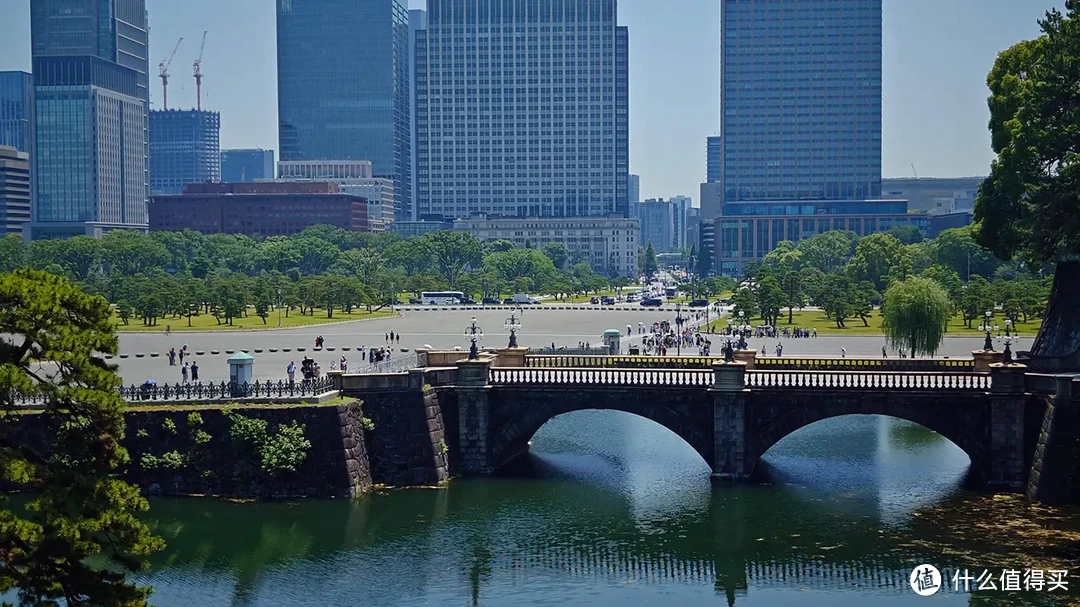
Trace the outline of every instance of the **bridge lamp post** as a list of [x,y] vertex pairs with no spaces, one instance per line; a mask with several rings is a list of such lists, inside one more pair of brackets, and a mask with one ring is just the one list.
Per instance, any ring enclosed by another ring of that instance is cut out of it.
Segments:
[[681,315],[681,302],[676,304],[676,316],[675,320],[677,328],[677,356],[681,356],[682,326],[687,319]]
[[522,328],[521,319],[523,316],[523,309],[519,307],[516,311],[512,311],[511,315],[504,323],[505,328],[509,330],[510,334],[508,347],[513,348],[517,348],[518,346],[516,331]]
[[984,351],[994,351],[992,340],[992,326],[990,320],[992,316],[992,312],[988,310],[984,312],[985,322],[979,326],[979,330],[986,332],[984,343]]
[[1004,321],[1005,329],[1005,336],[1008,337],[1011,335],[1010,331],[1012,327],[1012,321],[1010,318],[1006,317]]
[[476,318],[472,317],[470,326],[466,327],[464,332],[464,336],[471,341],[471,344],[468,356],[468,360],[473,360],[478,359],[478,349],[477,344],[478,340],[482,341],[483,337],[483,333],[481,328],[477,324]]
[[743,310],[739,310],[738,314],[739,320],[739,330],[741,331],[745,331],[745,329],[744,318],[745,314]]

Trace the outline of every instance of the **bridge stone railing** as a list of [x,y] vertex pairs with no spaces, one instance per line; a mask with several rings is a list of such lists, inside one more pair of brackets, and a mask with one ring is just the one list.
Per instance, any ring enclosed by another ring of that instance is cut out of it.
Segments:
[[[972,373],[886,372],[774,371],[745,371],[745,386],[751,388],[771,388],[884,389],[920,389],[986,391],[991,387],[990,375]],[[608,385],[713,386],[716,378],[712,369],[644,369],[600,368],[492,368],[490,374],[490,384],[496,385],[535,384],[560,385]]]
[[964,373],[902,372],[868,372],[760,370],[746,371],[745,378],[746,386],[753,388],[806,388],[899,389],[966,390],[987,391],[991,388],[991,376],[987,374]]
[[[815,371],[947,372],[974,372],[976,362],[972,359],[898,359],[821,358],[783,357],[779,358],[755,357],[753,369]],[[540,368],[644,368],[673,369],[708,369],[713,364],[722,360],[719,356],[699,357],[618,355],[528,354],[525,358],[525,366]]]
[[492,385],[536,384],[577,385],[587,384],[596,385],[624,385],[697,386],[708,387],[714,383],[713,372],[707,369],[616,369],[604,368],[582,369],[527,368],[491,368],[490,381]]

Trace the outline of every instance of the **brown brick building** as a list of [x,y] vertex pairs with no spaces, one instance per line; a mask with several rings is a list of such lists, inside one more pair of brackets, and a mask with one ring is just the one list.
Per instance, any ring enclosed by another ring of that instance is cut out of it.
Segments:
[[336,183],[308,182],[257,182],[253,183],[193,183],[186,186],[183,194],[152,197],[149,215],[150,229],[154,231],[175,231],[190,229],[206,233],[222,233],[258,236],[291,235],[313,225],[327,224],[355,231],[370,231],[366,198],[343,193]]

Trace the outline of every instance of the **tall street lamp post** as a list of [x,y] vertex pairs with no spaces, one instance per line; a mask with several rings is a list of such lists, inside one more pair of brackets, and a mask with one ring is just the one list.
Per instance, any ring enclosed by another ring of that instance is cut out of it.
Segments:
[[985,320],[983,324],[978,327],[980,331],[985,331],[986,334],[984,342],[984,351],[994,351],[992,340],[992,331],[993,327],[991,323],[992,312],[988,310],[984,312]]
[[521,329],[521,320],[523,316],[523,309],[519,307],[518,309],[512,312],[509,318],[505,321],[504,325],[510,332],[508,348],[517,348],[518,346],[516,331]]
[[681,314],[682,303],[680,302],[676,304],[676,316],[675,320],[677,328],[677,355],[681,356],[682,327],[686,319]]
[[277,288],[276,292],[277,298],[278,325],[279,329],[282,325],[282,318],[281,314],[282,300],[282,292],[281,288]]
[[478,351],[477,342],[483,340],[483,334],[482,330],[478,325],[475,317],[472,317],[470,326],[466,327],[464,332],[464,336],[471,341],[471,344],[468,356],[468,360],[473,360],[478,359]]

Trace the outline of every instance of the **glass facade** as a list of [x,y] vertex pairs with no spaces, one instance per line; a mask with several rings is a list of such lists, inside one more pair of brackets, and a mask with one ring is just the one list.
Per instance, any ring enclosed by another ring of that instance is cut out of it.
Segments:
[[707,174],[706,183],[718,182],[722,180],[722,169],[723,155],[722,138],[719,136],[712,136],[707,138]]
[[33,80],[30,73],[19,71],[0,71],[0,146],[9,146],[23,152],[32,154],[34,117],[33,92]]
[[274,178],[275,154],[274,150],[252,149],[221,150],[220,170],[221,174],[220,180],[225,183],[248,182]]
[[723,149],[722,178],[726,202],[763,200],[846,199],[854,200],[881,197],[882,0],[721,0],[721,49],[722,57],[721,114]]
[[397,217],[411,217],[411,156],[409,62],[409,14],[402,0],[277,0],[277,50],[280,160],[371,160],[376,177],[393,179]]
[[219,112],[190,110],[166,110],[150,112],[150,194],[180,194],[187,183],[221,181],[221,154],[219,141],[220,117]]
[[428,27],[416,36],[416,116],[419,213],[463,217],[479,212],[522,217],[601,216],[611,213],[628,215],[628,31],[617,25],[617,0],[431,0],[428,4]]

